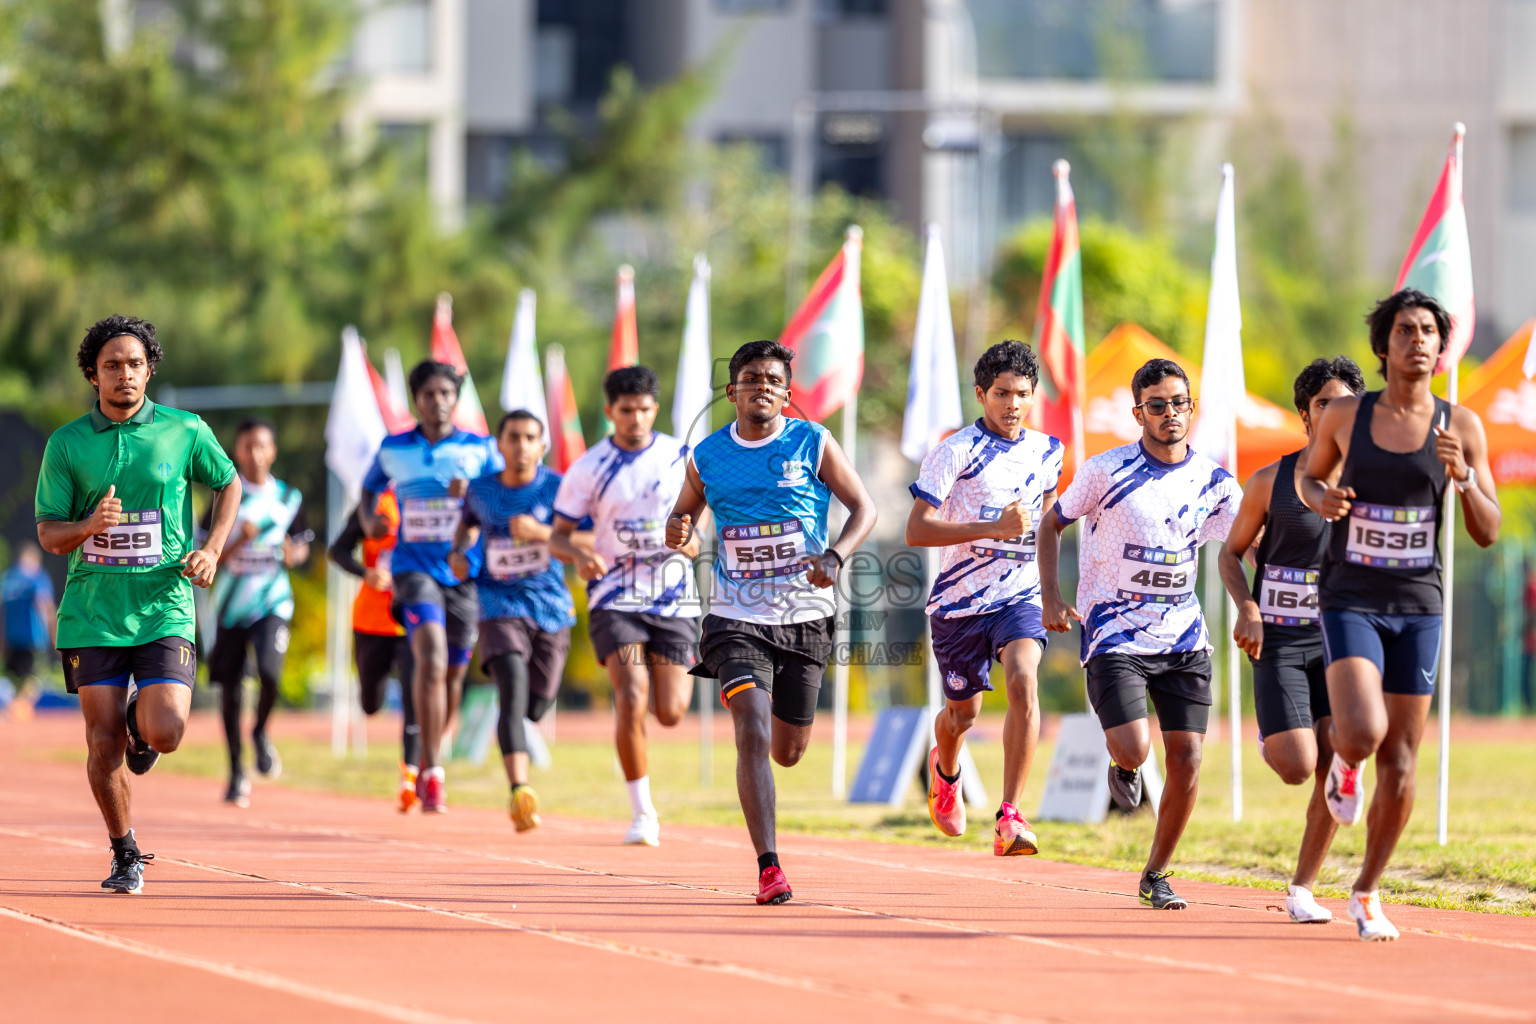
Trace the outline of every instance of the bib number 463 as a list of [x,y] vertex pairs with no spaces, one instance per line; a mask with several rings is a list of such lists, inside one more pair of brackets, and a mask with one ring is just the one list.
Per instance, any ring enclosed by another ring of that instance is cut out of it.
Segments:
[[1140,585],[1155,589],[1179,589],[1184,587],[1188,578],[1186,572],[1175,572],[1163,570],[1141,570],[1131,576],[1131,581]]

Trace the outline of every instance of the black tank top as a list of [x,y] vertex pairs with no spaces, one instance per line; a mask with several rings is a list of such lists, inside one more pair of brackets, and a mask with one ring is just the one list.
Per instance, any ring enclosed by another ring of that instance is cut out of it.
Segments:
[[1252,591],[1264,623],[1264,649],[1298,642],[1321,642],[1317,587],[1329,539],[1328,523],[1301,502],[1295,488],[1295,469],[1301,452],[1293,452],[1280,459],[1271,493],[1265,529],[1259,545]]
[[[1321,601],[1323,609],[1398,615],[1442,614],[1442,581],[1439,545],[1440,516],[1447,479],[1446,467],[1437,459],[1433,427],[1418,450],[1407,453],[1387,452],[1373,442],[1371,430],[1374,409],[1381,392],[1366,393],[1359,405],[1339,486],[1353,487],[1356,494],[1350,514],[1331,524],[1331,536],[1322,576]],[[1448,424],[1450,404],[1436,397],[1432,425]]]

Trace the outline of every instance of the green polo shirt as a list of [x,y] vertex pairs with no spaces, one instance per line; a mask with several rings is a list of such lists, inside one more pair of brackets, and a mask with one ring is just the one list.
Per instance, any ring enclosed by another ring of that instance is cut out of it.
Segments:
[[77,522],[88,517],[111,485],[122,502],[124,523],[108,533],[94,536],[71,554],[67,582],[56,613],[58,648],[93,646],[135,646],[165,637],[178,636],[196,642],[192,583],[180,577],[182,557],[194,549],[191,482],[219,490],[234,480],[235,468],[200,416],[160,406],[146,399],[139,411],[123,424],[109,420],[95,404],[90,413],[58,429],[49,438],[40,470],[35,507],[35,520]]

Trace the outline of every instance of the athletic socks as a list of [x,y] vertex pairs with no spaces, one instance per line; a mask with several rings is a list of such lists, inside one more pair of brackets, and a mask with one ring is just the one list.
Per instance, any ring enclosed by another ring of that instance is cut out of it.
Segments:
[[131,827],[127,834],[121,837],[109,837],[112,850],[115,855],[121,856],[131,851],[135,854],[139,853],[134,832]]
[[959,782],[962,772],[958,769],[952,776],[945,773],[936,765],[935,769],[940,778],[950,785],[954,785]]
[[758,867],[760,872],[767,869],[768,867],[779,866],[779,861],[775,852],[770,851],[761,855],[757,859]]
[[645,815],[656,817],[657,813],[651,799],[648,775],[638,779],[625,782],[632,808],[632,817],[638,817]]

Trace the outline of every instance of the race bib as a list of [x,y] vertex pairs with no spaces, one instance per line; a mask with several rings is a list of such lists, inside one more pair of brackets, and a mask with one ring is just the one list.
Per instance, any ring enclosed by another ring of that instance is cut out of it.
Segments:
[[551,562],[547,543],[521,543],[509,537],[488,537],[485,552],[487,573],[495,580],[505,581],[525,578],[547,570]]
[[1319,570],[1299,569],[1267,564],[1260,585],[1259,601],[1262,622],[1285,626],[1313,626],[1318,624],[1318,582],[1320,574]]
[[82,561],[92,565],[145,567],[159,565],[163,559],[162,513],[160,509],[124,511],[119,524],[91,537],[82,548]]
[[460,499],[448,498],[429,499],[405,499],[401,512],[401,539],[408,543],[450,543],[461,519],[462,503]]
[[1354,502],[1351,507],[1346,548],[1346,561],[1376,568],[1395,570],[1412,570],[1433,566],[1435,558],[1435,541],[1436,511],[1434,507],[1398,507]]
[[805,572],[807,567],[800,559],[807,553],[802,525],[796,518],[778,522],[727,526],[721,528],[722,545],[721,554],[726,560],[726,574],[728,578],[738,580],[759,579],[787,576]]
[[616,540],[632,555],[638,558],[644,558],[659,552],[666,552],[665,537],[665,520],[647,519],[615,520],[614,527]]
[[[1034,561],[1036,557],[1036,532],[1032,528],[1020,536],[1001,540],[989,538],[971,543],[971,552],[984,557],[1024,561]],[[995,521],[1000,519],[1003,509],[999,507],[982,506],[979,517],[983,521]]]
[[1119,598],[1136,601],[1158,603],[1175,603],[1191,596],[1194,592],[1197,566],[1195,547],[1176,551],[1125,544],[1118,571],[1117,588]]
[[245,543],[226,561],[225,568],[231,573],[242,576],[254,576],[274,574],[281,569],[281,547]]

